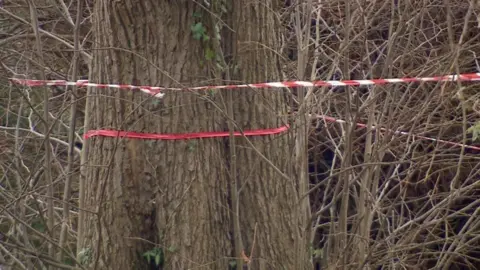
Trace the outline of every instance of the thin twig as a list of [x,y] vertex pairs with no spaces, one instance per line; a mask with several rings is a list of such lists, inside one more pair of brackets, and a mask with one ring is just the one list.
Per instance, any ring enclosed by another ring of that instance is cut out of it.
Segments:
[[[65,244],[67,236],[69,217],[69,202],[71,195],[71,186],[73,174],[75,142],[75,135],[77,107],[77,87],[73,86],[71,90],[71,99],[72,99],[70,115],[70,129],[68,133],[68,156],[66,172],[65,171],[66,177],[63,196],[63,217],[61,230],[60,234],[59,245],[62,249]],[[71,80],[75,81],[77,80],[79,63],[80,33],[80,26],[82,18],[83,1],[77,1],[77,12],[76,21],[74,27],[74,54],[72,62],[72,73]],[[61,260],[63,255],[61,251],[57,254],[57,260]]]

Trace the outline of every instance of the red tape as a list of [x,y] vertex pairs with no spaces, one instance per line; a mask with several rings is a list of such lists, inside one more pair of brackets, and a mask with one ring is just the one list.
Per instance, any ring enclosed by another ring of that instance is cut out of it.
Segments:
[[251,88],[280,88],[303,87],[315,87],[326,86],[330,87],[339,86],[379,85],[399,83],[428,82],[467,81],[480,81],[480,73],[466,73],[468,74],[449,75],[429,77],[412,77],[394,78],[363,80],[338,80],[316,81],[296,81],[270,82],[230,85],[201,86],[182,88],[169,87],[151,86],[139,86],[123,84],[109,84],[93,83],[86,80],[77,81],[51,80],[38,80],[11,78],[10,80],[14,83],[33,87],[40,86],[69,86],[106,88],[129,89],[139,89],[144,92],[161,98],[160,91],[169,90],[183,91],[188,90],[230,89]]
[[[110,137],[121,137],[137,139],[165,140],[183,140],[194,139],[207,138],[222,137],[226,137],[230,136],[230,132],[201,132],[195,133],[173,134],[166,134],[144,133],[126,131],[110,130],[90,130],[84,134],[84,138],[86,139],[97,136]],[[241,132],[234,132],[234,136],[261,136],[278,134],[283,132],[289,129],[289,125],[286,125],[278,128],[266,129],[253,130]]]

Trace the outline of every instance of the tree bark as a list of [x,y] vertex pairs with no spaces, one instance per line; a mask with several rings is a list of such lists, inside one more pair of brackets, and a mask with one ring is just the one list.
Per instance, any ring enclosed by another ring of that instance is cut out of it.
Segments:
[[[228,261],[221,258],[230,255],[231,245],[228,240],[229,220],[225,166],[223,159],[224,139],[214,139],[183,141],[150,141],[96,137],[91,139],[86,186],[86,208],[98,215],[85,214],[85,238],[81,239],[83,248],[93,251],[89,266],[104,269],[145,269],[146,261],[142,254],[153,248],[152,241],[164,250],[166,269],[184,269],[210,263],[206,268],[226,269]],[[202,12],[201,8],[192,1],[96,1],[94,9],[94,32],[96,47],[94,55],[92,81],[141,85],[173,85],[178,82],[194,85],[209,76],[208,72],[201,64],[203,55],[200,42],[192,39],[190,28],[194,21],[194,12]],[[117,129],[156,133],[180,133],[222,130],[220,113],[213,109],[200,93],[185,92],[168,94],[161,100],[154,100],[146,94],[120,90],[93,90],[93,96],[88,99],[93,111],[90,123],[92,129]]]
[[[251,257],[253,269],[299,269],[293,266],[300,260],[307,261],[307,246],[301,230],[305,226],[296,216],[298,195],[292,169],[290,137],[285,135],[242,138],[235,140],[237,159],[230,157],[228,139],[219,138],[179,141],[151,141],[95,137],[90,140],[86,173],[85,210],[80,242],[81,252],[91,251],[88,261],[89,268],[106,269],[147,269],[147,260],[141,256],[155,245],[164,251],[163,269],[228,269],[233,253],[233,232],[232,189],[239,194],[241,237],[245,244],[245,253]],[[195,1],[180,0],[174,1],[134,0],[112,1],[100,0],[95,2],[94,19],[95,52],[93,57],[91,82],[144,85],[181,86],[194,86],[205,84],[216,76],[205,56],[205,43],[192,37],[192,27],[199,19],[213,16]],[[235,124],[242,129],[272,128],[284,125],[287,106],[284,94],[280,91],[264,90],[235,90],[232,103],[226,103],[223,94],[187,91],[169,92],[159,101],[143,93],[120,90],[91,89],[92,94],[88,99],[91,110],[90,127],[94,129],[116,129],[155,133],[180,133],[228,130],[226,112],[218,109],[233,106]],[[221,42],[233,73],[232,78],[249,82],[281,79],[277,53],[279,24],[273,12],[281,4],[279,0],[257,1],[230,1],[231,8],[228,14],[236,33],[222,34]],[[291,249],[300,243],[305,247],[305,256],[299,259]],[[235,175],[228,169],[237,167]]]
[[[238,175],[240,190],[240,209],[242,233],[247,255],[250,256],[252,269],[311,269],[308,257],[305,229],[303,209],[299,203],[298,180],[294,174],[294,139],[291,133],[267,137],[257,137],[239,138],[237,145]],[[280,60],[282,26],[278,18],[278,12],[284,2],[275,0],[257,1],[246,1],[234,1],[233,15],[236,34],[232,41],[234,48],[233,52],[239,72],[234,78],[244,82],[281,81]],[[242,129],[273,128],[287,124],[286,116],[288,108],[285,92],[269,89],[254,89],[234,92],[234,105],[235,120]],[[303,247],[303,253],[299,257],[295,250],[296,247]],[[264,157],[260,156],[255,147]]]

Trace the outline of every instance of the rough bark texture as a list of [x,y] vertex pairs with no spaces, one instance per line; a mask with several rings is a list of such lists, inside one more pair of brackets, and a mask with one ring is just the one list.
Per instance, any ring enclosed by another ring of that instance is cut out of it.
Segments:
[[[89,155],[86,197],[87,210],[99,211],[100,220],[93,215],[87,215],[85,240],[83,246],[93,249],[92,266],[97,263],[98,269],[145,269],[145,259],[140,255],[154,247],[140,238],[163,245],[166,255],[166,269],[184,269],[209,263],[206,268],[226,269],[228,261],[221,258],[230,255],[230,245],[228,241],[229,219],[224,160],[224,139],[215,139],[184,141],[150,141],[104,138],[93,138]],[[195,85],[208,77],[207,70],[200,66],[203,56],[200,42],[193,39],[190,29],[194,19],[193,13],[202,9],[192,1],[132,1],[96,1],[94,31],[96,46],[93,63],[93,76],[92,81],[149,85],[173,85],[174,81]],[[170,93],[157,103],[146,94],[109,90],[94,90],[89,102],[93,103],[91,125],[92,129],[106,129],[110,128],[157,133],[179,133],[222,130],[222,120],[218,112],[203,99],[201,93]]]
[[[89,265],[101,269],[147,269],[143,253],[153,248],[152,241],[165,251],[164,269],[227,269],[233,253],[232,219],[228,145],[228,139],[208,139],[184,141],[150,141],[94,137],[89,146],[86,192],[86,209],[99,214],[87,214],[84,223],[85,232],[80,246],[93,251]],[[90,81],[150,85],[177,86],[176,81],[188,86],[206,84],[212,77],[205,59],[205,48],[201,41],[192,38],[191,28],[199,14],[211,16],[194,1],[123,0],[117,1],[98,0],[95,4],[94,34],[96,45]],[[237,177],[240,193],[240,220],[242,237],[248,257],[253,247],[252,269],[298,269],[298,261],[307,261],[306,257],[298,258],[292,250],[299,243],[306,248],[301,231],[302,225],[295,216],[297,196],[295,183],[282,177],[272,166],[291,176],[292,160],[288,135],[248,138],[271,164],[258,155],[244,138],[237,139]],[[227,130],[227,120],[219,109],[228,106],[222,96],[205,92],[169,92],[160,102],[154,102],[147,94],[120,90],[92,90],[88,101],[92,110],[90,124],[92,129],[118,129],[157,133],[178,133]],[[225,34],[221,41],[226,56],[233,58],[232,70],[238,70],[232,77],[248,82],[256,82],[281,79],[276,51],[278,46],[278,22],[273,12],[281,2],[276,0],[260,1],[231,1],[233,13],[229,14],[235,33]],[[236,90],[233,103],[234,118],[241,129],[273,128],[284,125],[286,121],[277,115],[286,115],[287,107],[282,91],[262,90]]]
[[[237,140],[238,177],[241,188],[240,196],[242,233],[246,251],[251,258],[253,269],[308,269],[307,245],[302,229],[306,227],[301,222],[301,214],[297,215],[301,209],[298,203],[297,184],[292,170],[294,159],[293,140],[288,134],[268,137],[248,137],[253,144],[272,164],[267,162],[253,150],[245,138]],[[273,0],[261,1],[246,1],[234,1],[234,21],[236,33],[232,42],[236,48],[234,51],[239,69],[238,79],[246,82],[281,81],[279,63],[280,41],[282,30],[277,13],[282,1]],[[271,128],[286,125],[287,105],[284,92],[268,90],[249,90],[234,92],[234,105],[235,119],[240,126],[245,129]],[[298,257],[295,251],[296,244],[303,248],[303,257]],[[273,169],[274,165],[291,179],[287,180]]]

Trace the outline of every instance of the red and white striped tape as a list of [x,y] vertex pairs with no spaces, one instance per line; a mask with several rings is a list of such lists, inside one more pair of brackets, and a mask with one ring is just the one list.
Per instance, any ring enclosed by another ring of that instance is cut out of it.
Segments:
[[[480,81],[480,73],[470,73],[468,74],[452,75],[429,77],[398,78],[384,79],[360,80],[342,80],[314,81],[310,82],[304,81],[295,81],[273,82],[246,84],[231,85],[209,86],[203,86],[183,88],[148,86],[140,86],[121,84],[105,84],[91,83],[86,80],[80,80],[75,82],[71,82],[63,80],[36,80],[12,78],[11,81],[18,84],[32,87],[41,86],[71,86],[84,87],[111,88],[137,90],[150,94],[156,97],[161,98],[164,94],[160,91],[169,90],[173,90],[177,91],[184,90],[198,90],[221,89],[259,88],[281,88],[304,87],[339,86],[379,85],[386,84],[420,82],[436,82],[459,81]],[[402,135],[409,135],[421,139],[438,142],[450,145],[478,150],[480,150],[480,147],[474,146],[413,134],[406,132],[374,127],[371,128],[391,132]],[[316,116],[330,122],[345,123],[345,120],[337,119],[327,116]],[[109,133],[111,135],[97,133],[93,133],[89,136],[115,136]],[[358,127],[366,128],[366,124],[356,123]],[[166,139],[162,137],[156,139]],[[195,135],[202,137],[202,135]]]
[[[463,147],[480,151],[480,147],[453,142],[440,139],[437,139],[429,137],[413,134],[408,132],[398,131],[393,130],[384,128],[379,128],[374,126],[373,125],[371,129],[391,132],[397,135],[405,135],[412,136],[413,139],[419,139],[432,141],[454,146],[459,147]],[[314,116],[314,117],[323,119],[328,122],[345,123],[346,123],[346,121],[341,119],[337,119],[329,116],[319,115]],[[356,126],[362,128],[367,128],[367,124],[357,123],[356,122]]]
[[75,82],[71,82],[62,80],[33,80],[12,78],[11,81],[18,84],[34,87],[35,86],[68,86],[87,87],[124,89],[137,90],[159,97],[164,96],[159,91],[170,90],[178,91],[183,90],[198,90],[221,89],[257,88],[289,88],[296,87],[347,86],[372,85],[392,84],[397,83],[424,82],[468,81],[480,81],[480,73],[471,73],[467,74],[428,77],[400,78],[382,79],[362,80],[339,80],[317,81],[308,82],[306,81],[295,81],[273,82],[246,84],[211,86],[203,86],[183,88],[148,86],[138,86],[122,84],[105,84],[91,83],[85,80]]
[[133,90],[139,90],[146,93],[151,95],[157,98],[162,98],[164,95],[164,93],[159,92],[164,89],[160,87],[140,86],[117,84],[105,84],[89,83],[88,80],[80,80],[75,82],[71,82],[63,80],[37,80],[23,79],[11,78],[10,80],[15,83],[18,84],[32,87],[47,86],[70,86],[85,87],[108,88],[126,89]]

